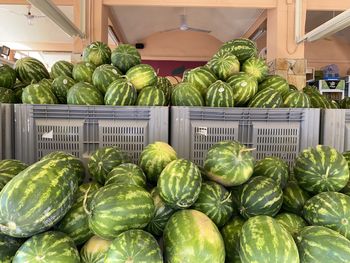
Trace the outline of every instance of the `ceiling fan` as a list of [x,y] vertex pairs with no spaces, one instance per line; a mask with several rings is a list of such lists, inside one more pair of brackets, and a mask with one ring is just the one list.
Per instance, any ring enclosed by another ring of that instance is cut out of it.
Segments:
[[183,14],[180,15],[180,23],[179,27],[171,29],[169,29],[162,32],[176,31],[177,30],[186,31],[201,32],[208,33],[212,32],[210,30],[195,28],[189,26],[187,22],[187,15],[185,13],[185,8]]
[[21,13],[13,11],[8,9],[2,8],[0,8],[0,10],[2,10],[18,15],[25,16],[27,20],[28,25],[33,25],[34,23],[33,24],[34,19],[44,18],[47,16],[41,15],[36,15],[32,14],[31,9],[31,5],[29,5],[27,6],[28,12],[26,13]]

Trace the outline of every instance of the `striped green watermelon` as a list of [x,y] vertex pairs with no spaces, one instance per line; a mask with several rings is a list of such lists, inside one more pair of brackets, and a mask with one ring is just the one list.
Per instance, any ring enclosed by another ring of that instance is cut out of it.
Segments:
[[66,235],[60,232],[51,231],[40,234],[34,236],[27,240],[19,249],[15,255],[13,259],[13,263],[21,263],[28,262],[35,263],[37,262],[78,263],[80,262],[80,258],[79,253],[72,240]]
[[3,87],[7,89],[11,89],[14,88],[16,81],[16,71],[8,65],[2,64],[0,66],[0,87]]
[[333,107],[330,101],[318,91],[316,87],[310,86],[305,86],[302,91],[309,96],[310,102],[312,108],[318,108],[329,109]]
[[26,84],[36,83],[45,78],[50,78],[50,76],[46,68],[43,63],[38,60],[34,58],[29,57],[25,57],[16,61],[15,65],[15,69],[17,76],[18,79],[22,82]]
[[242,71],[252,75],[256,78],[259,83],[261,82],[267,77],[268,71],[269,70],[267,65],[264,59],[253,57],[252,57],[248,59],[242,64],[241,69]]
[[16,95],[14,91],[10,89],[2,87],[0,87],[0,103],[15,103],[16,101]]
[[171,97],[173,107],[174,106],[204,106],[204,101],[202,96],[200,92],[191,84],[187,82],[183,82],[178,84],[174,87]]
[[298,247],[300,259],[300,263],[334,263],[348,263],[350,258],[350,241],[335,231],[325,227],[319,226],[308,226],[303,228],[296,239],[296,243]]
[[131,229],[146,227],[153,217],[155,208],[151,195],[144,189],[138,186],[133,185],[113,184],[109,184],[99,189],[94,195],[88,208],[89,226],[93,233],[105,239],[114,239],[122,232]]
[[106,147],[100,148],[94,152],[91,156],[89,160],[88,165],[89,174],[98,182],[103,185],[105,184],[105,181],[108,174],[110,172],[116,167],[123,163],[130,163],[131,161],[128,155],[115,146],[108,146]]
[[218,78],[224,81],[228,80],[228,78],[237,73],[240,71],[240,65],[239,61],[236,56],[228,52],[225,52],[225,50],[220,50],[211,58],[213,59],[209,60],[207,65]]
[[11,263],[13,258],[17,251],[24,241],[23,239],[14,238],[9,236],[4,235],[0,233],[0,262],[3,263]]
[[157,85],[157,75],[153,67],[147,64],[140,64],[131,68],[127,71],[126,76],[127,80],[133,84],[137,91],[139,91],[148,86],[153,86]]
[[334,100],[330,100],[331,108],[332,109],[340,109],[340,106],[338,102]]
[[209,150],[206,157],[204,164],[204,168],[207,173],[207,175],[210,179],[219,183],[225,186],[232,186],[241,185],[249,179],[253,173],[254,163],[254,159],[252,155],[251,150],[246,148],[245,146],[236,141],[222,141],[212,146]]
[[163,170],[160,175],[158,179],[157,185],[161,197],[165,202],[167,204],[174,208],[187,208],[194,204],[197,199],[199,195],[202,183],[201,173],[197,166],[193,163],[187,160],[183,159],[178,159],[169,163]]
[[240,209],[239,207],[240,213],[246,219],[254,216],[261,215],[275,216],[278,213],[282,206],[283,200],[283,193],[279,185],[275,181],[270,178],[265,177],[261,176],[257,176],[252,178],[242,186],[242,189],[239,197]]
[[137,92],[133,85],[125,79],[121,78],[116,80],[109,85],[106,92],[104,99],[106,105],[120,106],[124,106],[135,105],[137,98]]
[[210,85],[217,81],[217,77],[215,75],[209,68],[205,67],[201,66],[203,67],[198,67],[193,69],[189,71],[187,77],[186,76],[186,81],[190,83],[201,92],[202,96],[205,97],[207,91]]
[[267,177],[273,179],[276,183],[280,185],[282,189],[286,186],[289,176],[289,168],[287,163],[283,160],[278,157],[271,156],[269,157],[265,157],[265,158],[258,161],[256,163],[254,167],[254,171],[253,176],[262,176]]
[[106,177],[105,185],[114,183],[123,184],[130,184],[138,186],[145,188],[146,186],[146,177],[144,173],[140,167],[135,164],[131,163],[122,163],[109,172]]
[[256,108],[277,108],[281,107],[283,103],[283,99],[279,91],[277,91],[271,88],[267,88],[263,90],[258,92],[250,101],[248,105],[249,107]]
[[196,210],[180,210],[173,215],[168,222],[165,228],[163,238],[164,236],[165,256],[166,262],[178,263],[182,263],[186,262],[191,263],[225,263],[225,247],[220,233],[215,224],[204,214]]
[[93,73],[96,68],[97,67],[93,64],[88,62],[80,62],[76,64],[75,64],[73,68],[72,75],[74,80],[78,82],[85,82],[92,83],[92,77]]
[[256,79],[251,75],[244,72],[240,72],[240,73],[234,75],[230,77],[227,81],[227,82],[231,87],[233,91],[235,104],[237,106],[245,106],[248,101],[257,93],[258,89],[258,83]]
[[22,98],[22,102],[25,104],[58,104],[58,100],[52,91],[52,90],[47,88],[46,86],[38,84],[30,84],[32,85],[28,85],[24,90],[23,88]]
[[[192,69],[188,68],[186,69],[185,69],[182,75],[182,80],[181,78],[182,82],[187,82],[188,75],[189,73]],[[209,67],[204,66],[207,68]]]
[[104,100],[103,95],[99,90],[89,83],[85,82],[79,82],[71,87],[68,91],[67,94],[67,104],[82,105],[102,105],[104,104]]
[[254,262],[265,263],[269,263],[273,262],[280,263],[300,263],[298,249],[290,233],[275,220],[271,217],[263,215],[250,218],[242,227],[240,239],[240,258],[242,263],[250,263]]
[[280,92],[283,97],[290,91],[289,85],[286,79],[278,75],[272,75],[268,76],[260,83],[258,87],[259,91],[269,88]]
[[104,263],[104,259],[109,247],[112,242],[108,240],[103,239],[97,236],[93,236],[88,240],[82,248],[80,252],[81,260],[82,263]]
[[14,177],[19,173],[28,167],[28,165],[18,160],[6,159],[4,160],[0,160],[0,190]]
[[289,88],[292,92],[292,90],[298,91],[299,90],[295,85],[291,84],[289,84]]
[[141,106],[166,106],[166,98],[164,92],[156,87],[157,86],[150,86],[143,88],[138,95],[136,105]]
[[305,203],[310,197],[310,195],[306,191],[299,187],[298,183],[293,181],[289,181],[286,186],[283,190],[283,203],[282,208],[287,211],[294,213],[298,215],[301,215]]
[[15,93],[16,102],[18,103],[22,103],[22,96],[23,90],[27,85],[17,80],[17,81],[13,89],[13,90]]
[[52,83],[52,90],[55,95],[58,99],[60,103],[65,104],[67,103],[67,94],[70,88],[76,84],[76,82],[71,78],[63,75],[54,79],[54,80]]
[[[349,170],[350,168],[350,151],[346,151],[342,153],[342,154],[346,160],[348,164]],[[341,191],[341,192],[345,194],[350,195],[350,179],[347,184]]]
[[350,97],[346,97],[340,101],[339,104],[340,108],[345,109],[350,109]]
[[246,60],[252,57],[256,57],[258,52],[257,47],[255,42],[249,39],[243,38],[237,38],[239,39],[234,39],[224,43],[221,47],[220,49],[231,53],[236,56],[241,63],[242,63]]
[[122,73],[126,73],[129,69],[141,63],[141,56],[138,51],[134,46],[127,44],[119,44],[118,47],[113,50],[111,57],[112,64],[118,68]]
[[171,84],[170,80],[165,77],[158,77],[157,84],[157,88],[163,91],[164,94],[166,99],[166,105],[170,105],[169,104],[171,101],[171,95],[173,87],[172,82]]
[[36,84],[38,84],[44,86],[48,89],[52,90],[52,84],[53,80],[51,79],[43,79],[41,80]]
[[98,41],[94,42],[93,42],[89,45],[83,50],[83,61],[91,63],[95,65],[95,66],[99,66],[103,64],[110,64],[111,62],[111,50],[108,45],[102,42]]
[[157,141],[153,143],[146,146],[143,150],[140,156],[139,163],[140,166],[145,173],[148,181],[152,183],[156,183],[161,173],[166,166],[173,160],[177,159],[177,155],[174,149],[168,144],[164,142]]
[[105,64],[96,68],[93,73],[92,78],[92,82],[95,87],[101,91],[101,93],[105,94],[110,84],[114,81],[121,78],[121,74],[120,70],[112,65],[106,64]]
[[59,78],[57,77],[65,76],[70,78],[74,77],[72,76],[73,66],[74,68],[73,64],[67,61],[60,60],[60,61],[55,62],[51,68],[51,72],[50,75],[52,79]]
[[209,86],[209,87],[206,94],[206,106],[213,107],[233,107],[234,105],[234,94],[231,87],[226,83],[220,80],[218,80]]
[[148,225],[147,224],[146,230],[150,233],[156,236],[161,236],[166,225],[166,224],[172,215],[175,211],[172,207],[168,205],[161,199],[158,188],[154,187],[151,192],[151,195],[153,199],[155,207],[155,212],[154,216]]
[[233,213],[233,207],[232,202],[231,193],[221,185],[215,182],[208,181],[203,183],[201,188],[200,193],[198,198],[192,207],[194,209],[202,212],[205,214],[220,228],[226,224],[231,217]]
[[283,103],[284,107],[293,108],[310,108],[311,106],[311,104],[309,96],[305,93],[301,91],[290,91],[285,94]]
[[292,213],[280,213],[275,217],[276,221],[286,229],[293,237],[297,235],[307,224],[305,220],[302,217]]
[[349,168],[346,159],[335,149],[328,146],[319,145],[315,147],[311,147],[302,151],[296,159],[294,169],[294,174],[299,184],[304,190],[315,193],[318,193],[326,191],[338,191],[345,187],[349,179]]
[[226,254],[226,263],[239,263],[241,262],[239,254],[240,248],[240,242],[241,231],[245,221],[240,217],[233,217],[221,230],[221,234],[224,241]]
[[161,251],[156,239],[149,233],[138,229],[129,230],[118,235],[116,239],[112,243],[107,251],[104,263],[120,263],[129,262],[162,263],[163,259]]

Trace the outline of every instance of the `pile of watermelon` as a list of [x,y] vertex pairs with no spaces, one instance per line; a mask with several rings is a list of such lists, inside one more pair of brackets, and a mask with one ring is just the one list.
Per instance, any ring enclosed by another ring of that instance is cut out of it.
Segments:
[[297,262],[350,262],[350,190],[349,174],[350,152],[341,154],[331,147],[321,145],[306,149],[299,154],[292,170],[282,159],[272,156],[256,161],[253,156],[253,150],[235,141],[222,141],[212,146],[207,153],[203,167],[199,167],[191,161],[179,158],[171,146],[163,142],[155,142],[145,147],[137,164],[132,163],[128,154],[114,146],[100,148],[93,153],[85,166],[80,159],[63,152],[53,152],[45,156],[39,161],[29,166],[17,160],[0,160],[0,262],[87,262],[143,262],[147,263],[176,262],[203,262],[207,263],[242,262],[290,263]]

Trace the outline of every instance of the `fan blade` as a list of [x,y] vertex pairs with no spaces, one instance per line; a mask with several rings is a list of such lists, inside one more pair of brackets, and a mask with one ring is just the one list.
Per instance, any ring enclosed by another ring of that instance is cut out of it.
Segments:
[[200,29],[196,28],[189,27],[187,30],[187,31],[202,32],[207,33],[211,33],[211,30]]
[[161,31],[159,32],[167,32],[181,30],[178,28],[171,28],[173,29],[169,29]]

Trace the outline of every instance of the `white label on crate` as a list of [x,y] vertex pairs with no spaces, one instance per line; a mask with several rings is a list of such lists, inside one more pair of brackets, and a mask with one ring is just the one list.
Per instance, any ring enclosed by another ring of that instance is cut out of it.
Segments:
[[207,127],[198,127],[197,134],[201,134],[202,135],[207,136]]
[[42,137],[44,139],[53,139],[53,130],[50,130],[52,131],[43,134]]

